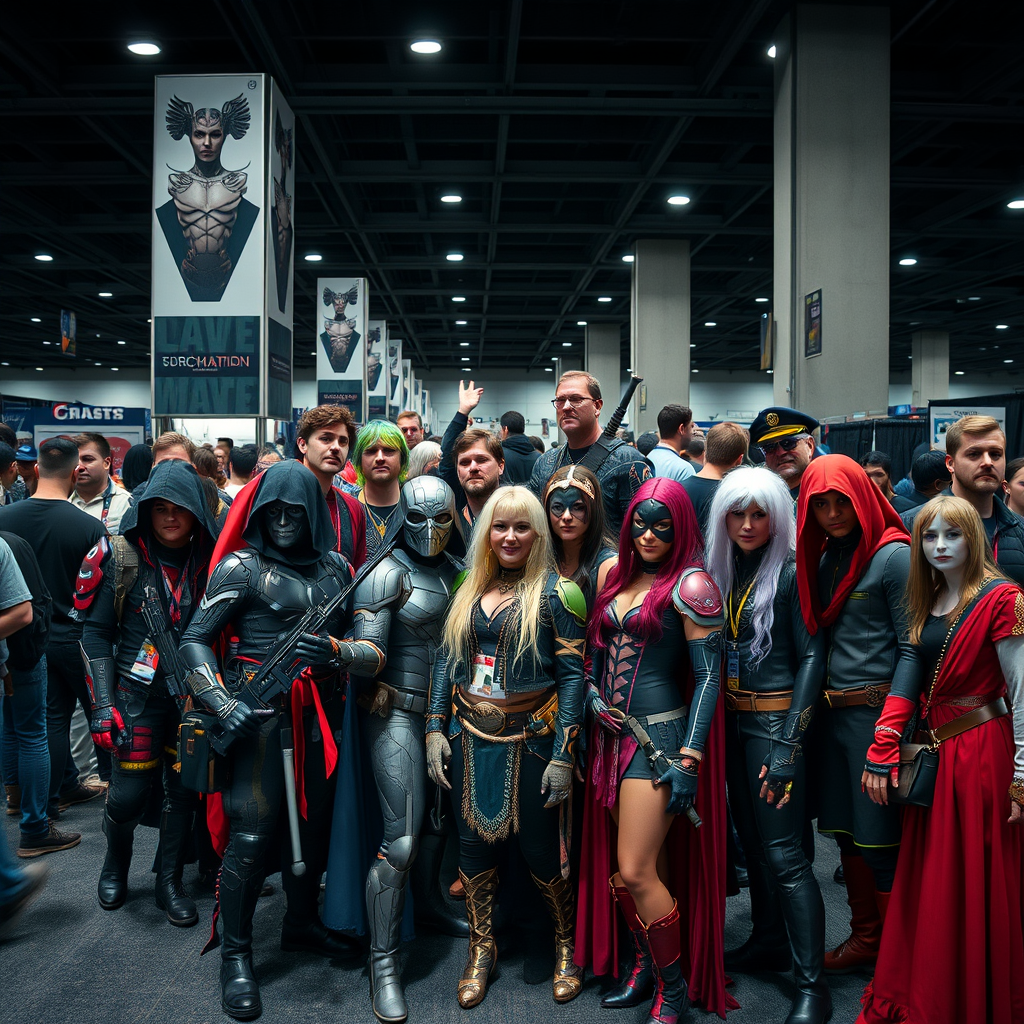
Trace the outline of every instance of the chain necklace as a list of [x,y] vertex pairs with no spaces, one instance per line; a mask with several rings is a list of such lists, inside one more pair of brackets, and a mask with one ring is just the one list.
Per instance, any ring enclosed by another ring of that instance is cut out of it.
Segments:
[[506,595],[515,589],[519,582],[521,582],[525,573],[525,567],[514,569],[507,569],[499,566],[498,575],[495,581],[498,592],[503,595]]
[[369,503],[363,503],[372,524],[383,540],[391,520],[398,506],[394,506],[389,512],[382,516],[377,515]]

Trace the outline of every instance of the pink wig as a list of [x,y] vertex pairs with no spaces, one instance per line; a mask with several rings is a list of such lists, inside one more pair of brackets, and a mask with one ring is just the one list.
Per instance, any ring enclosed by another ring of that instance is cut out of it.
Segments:
[[676,480],[655,477],[642,484],[630,504],[620,530],[618,564],[610,571],[604,587],[596,600],[590,623],[590,643],[600,647],[605,646],[601,634],[604,611],[622,589],[639,574],[641,559],[631,535],[632,522],[636,507],[648,498],[662,502],[668,507],[675,532],[675,536],[667,556],[658,569],[653,586],[644,599],[636,624],[635,632],[647,640],[658,640],[662,634],[661,619],[671,599],[673,588],[686,567],[702,565],[704,546],[693,504],[683,487]]

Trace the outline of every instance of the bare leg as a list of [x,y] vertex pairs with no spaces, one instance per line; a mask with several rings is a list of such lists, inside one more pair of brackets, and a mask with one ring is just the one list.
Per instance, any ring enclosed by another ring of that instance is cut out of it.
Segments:
[[672,911],[673,899],[661,875],[667,866],[662,849],[673,819],[667,812],[669,788],[655,788],[649,780],[625,779],[620,783],[619,798],[613,814],[619,826],[617,847],[618,871],[623,883],[633,897],[640,919],[646,924],[660,919]]

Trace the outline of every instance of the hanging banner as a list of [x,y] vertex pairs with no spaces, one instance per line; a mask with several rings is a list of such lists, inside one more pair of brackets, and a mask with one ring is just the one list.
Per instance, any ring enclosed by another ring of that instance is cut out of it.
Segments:
[[[271,82],[262,74],[157,76],[155,86],[152,264],[152,378],[154,414],[165,416],[254,417],[267,414],[266,300],[268,163],[267,112]],[[285,348],[278,336],[277,350]]]
[[367,281],[362,278],[318,278],[316,300],[319,307],[317,353],[318,404],[334,404],[347,406],[357,420],[362,419],[367,322]]
[[385,371],[388,358],[388,344],[387,325],[385,321],[370,321],[368,325],[366,350],[365,379],[367,402],[366,420],[387,419],[387,412],[389,384],[388,375]]
[[295,155],[295,117],[276,83],[270,81],[269,98],[266,207],[270,212],[266,243],[267,286],[264,290],[267,322],[265,416],[277,419],[288,420],[292,409],[293,301]]
[[421,379],[414,378],[414,395],[412,407],[422,418],[425,411],[423,400],[423,385]]
[[60,319],[61,327],[61,350],[63,355],[73,358],[76,356],[76,314],[72,311],[62,310]]
[[403,358],[401,361],[402,371],[402,400],[400,404],[400,411],[411,409],[412,382],[413,375],[411,365],[411,360]]
[[424,387],[423,394],[423,400],[424,410],[422,415],[424,424],[425,433],[428,434],[431,432],[431,428],[433,421],[432,408],[430,398],[430,390]]
[[402,340],[398,338],[388,337],[388,418],[395,421],[404,407],[402,401],[403,376],[402,371]]

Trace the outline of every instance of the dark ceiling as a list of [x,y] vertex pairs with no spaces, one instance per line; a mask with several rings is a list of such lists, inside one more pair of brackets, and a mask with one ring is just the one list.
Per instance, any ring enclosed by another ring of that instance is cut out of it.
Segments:
[[[211,0],[199,6],[123,4],[13,7],[5,12],[0,48],[0,123],[6,143],[0,162],[0,265],[2,272],[0,359],[16,367],[36,365],[58,340],[58,310],[71,307],[78,315],[79,361],[148,366],[153,75],[264,71],[277,79],[297,114],[296,255],[296,364],[309,367],[316,315],[315,277],[364,273],[371,281],[371,317],[384,319],[407,341],[420,371],[459,366],[468,339],[473,365],[492,371],[548,364],[547,348],[582,344],[580,321],[621,323],[628,342],[630,270],[622,258],[640,237],[685,237],[691,241],[694,366],[751,371],[758,366],[758,296],[772,295],[772,62],[765,52],[790,4],[773,0],[643,2],[578,0],[419,3],[378,2],[344,9],[298,0],[283,4]],[[1024,4],[898,0],[892,4],[891,370],[905,372],[914,329],[950,330],[953,369],[1018,372],[1024,368],[1024,212],[1007,210],[1007,201],[1024,197]],[[408,43],[421,35],[443,40],[441,54],[418,57]],[[152,37],[163,47],[158,57],[134,57],[126,43]],[[685,208],[665,205],[676,191],[692,197]],[[465,197],[457,206],[439,202],[451,190]],[[919,259],[912,269],[897,266],[905,254]],[[466,254],[461,264],[445,262],[451,250]],[[302,261],[310,251],[324,254],[318,265]]]

